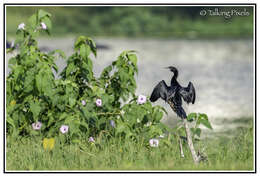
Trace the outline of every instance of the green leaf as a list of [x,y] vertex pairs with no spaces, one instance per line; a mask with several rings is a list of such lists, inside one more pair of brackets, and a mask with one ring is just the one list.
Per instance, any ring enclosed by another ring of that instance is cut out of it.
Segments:
[[85,46],[86,42],[86,37],[84,36],[79,36],[74,45],[74,49],[76,50],[80,49],[81,45],[84,44]]
[[150,129],[149,132],[150,136],[158,136],[162,134],[163,134],[163,133],[160,127],[155,125],[153,125],[148,129]]
[[76,101],[75,99],[70,97],[69,99],[69,103],[71,107],[75,105]]
[[79,144],[81,141],[79,139],[73,138],[72,141],[72,143]]
[[13,57],[8,60],[8,65],[14,65],[17,61],[16,57]]
[[15,81],[17,81],[19,76],[22,75],[20,74],[24,72],[22,71],[24,71],[22,66],[20,65],[16,65],[12,67],[12,70],[13,74],[12,72]]
[[126,134],[126,139],[127,139],[134,135],[131,131],[127,131]]
[[208,116],[207,115],[203,113],[199,113],[198,115],[199,119],[203,119],[208,120]]
[[203,113],[199,113],[198,115],[198,119],[197,124],[201,124],[200,123],[204,125],[206,127],[210,129],[213,129],[208,119],[208,116],[207,115]]
[[72,118],[73,117],[68,117],[65,122],[66,125],[67,123],[66,122],[68,119],[69,130],[71,134],[77,134],[79,131],[80,121],[74,117]]
[[30,109],[33,114],[34,119],[35,121],[38,120],[37,116],[38,116],[41,110],[41,108],[40,103],[36,101],[37,102],[31,101],[30,101],[29,105],[30,103]]
[[51,65],[53,69],[54,69],[57,74],[58,72],[58,66],[54,63],[51,64]]
[[32,91],[33,90],[34,82],[33,84],[34,78],[34,76],[32,75],[27,75],[24,82],[24,92],[26,92],[27,93]]
[[33,68],[31,68],[27,71],[25,77],[26,75],[24,83],[24,92],[25,92],[27,93],[32,91],[35,85],[34,84],[35,75],[36,69],[34,66]]
[[157,111],[152,115],[154,116],[154,120],[155,122],[159,122],[162,118],[163,116],[163,112]]
[[49,115],[48,118],[48,122],[47,127],[49,127],[53,122],[54,124],[54,117],[51,115]]
[[81,120],[80,125],[86,128],[87,129],[89,129],[89,125],[86,123],[82,121]]
[[164,108],[161,106],[157,106],[159,105],[155,106],[156,110],[157,108],[162,111],[167,115],[168,115],[168,113],[165,108]]
[[50,68],[45,65],[43,65],[41,69],[37,75],[36,76],[36,86],[38,90],[40,93],[44,93],[45,95],[50,97],[53,96],[54,93],[52,88],[54,83],[54,77],[52,72]]
[[82,58],[86,58],[87,56],[87,50],[85,45],[83,44],[81,45],[80,46],[80,55]]
[[[165,124],[164,123],[160,123],[159,125],[158,123],[158,127],[160,127],[160,129],[165,130],[168,132],[172,132],[173,130]],[[164,130],[164,132],[165,132],[165,131]]]
[[121,122],[117,124],[116,129],[116,134],[128,131],[128,127],[122,122]]
[[199,138],[201,134],[201,129],[199,128],[191,128],[191,130],[193,134],[198,136]]
[[75,71],[76,67],[75,67],[74,63],[69,63],[67,67],[66,68],[66,77],[68,77],[71,73]]
[[15,128],[19,126],[17,125],[16,127],[15,122],[15,120],[14,122],[15,116],[13,116],[14,119],[11,118],[11,117],[7,115],[6,122],[12,126],[12,127],[11,131],[12,129],[12,134],[11,135],[15,137],[17,136],[19,132],[17,128]]
[[35,14],[33,15],[29,18],[29,23],[32,28],[35,29],[37,26],[38,21],[37,20],[37,15]]
[[95,42],[90,38],[88,38],[87,41],[88,41],[88,45],[89,45],[91,50],[96,58],[97,54],[97,50]]
[[38,18],[40,19],[44,17],[51,17],[51,14],[41,9],[38,11]]
[[135,65],[133,66],[137,66],[137,58],[135,54],[129,54],[128,57],[130,61]]
[[[89,58],[88,57],[87,62],[89,72],[92,72],[93,64],[91,59]],[[89,48],[89,47],[88,46],[88,48]],[[88,52],[89,52],[89,51],[88,50]]]
[[200,120],[200,122],[206,127],[210,129],[213,129],[209,121],[205,119]]
[[10,124],[15,130],[16,127],[14,121],[10,116],[7,116],[6,122]]
[[197,113],[191,113],[187,116],[187,120],[190,122],[191,122],[197,119]]
[[85,59],[86,58],[89,56],[90,52],[90,47],[87,45],[83,44],[81,45],[80,46],[80,56]]

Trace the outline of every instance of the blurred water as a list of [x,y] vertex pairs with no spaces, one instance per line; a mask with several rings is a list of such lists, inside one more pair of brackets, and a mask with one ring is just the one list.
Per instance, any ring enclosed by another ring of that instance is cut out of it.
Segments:
[[[165,80],[168,85],[173,74],[163,67],[170,66],[176,66],[179,70],[179,83],[184,86],[187,86],[189,81],[194,83],[196,91],[196,101],[194,105],[185,106],[188,112],[197,112],[206,113],[211,121],[216,124],[215,127],[219,127],[216,123],[221,119],[226,118],[232,119],[253,116],[254,112],[253,88],[254,72],[253,40],[178,40],[170,39],[166,40],[160,39],[126,39],[122,38],[118,39],[110,38],[97,38],[95,43],[106,45],[110,48],[107,50],[99,50],[97,59],[93,59],[94,74],[98,77],[103,68],[108,65],[117,58],[122,51],[127,50],[137,50],[139,72],[137,78],[137,94],[150,95],[154,87],[160,80]],[[73,51],[74,38],[46,38],[39,40],[39,46],[43,46],[47,47],[51,50],[58,49],[64,50],[67,56],[71,55]],[[177,119],[170,107],[161,100],[153,104],[155,105],[159,104],[167,109],[169,115],[164,118],[164,121],[168,121],[171,118],[169,122],[174,124]],[[65,67],[65,61],[59,60],[56,62],[61,70]]]

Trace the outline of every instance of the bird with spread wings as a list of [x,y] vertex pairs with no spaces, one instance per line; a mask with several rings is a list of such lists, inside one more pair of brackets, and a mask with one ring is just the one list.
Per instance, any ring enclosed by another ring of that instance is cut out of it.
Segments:
[[173,109],[177,116],[183,119],[187,117],[186,113],[183,108],[182,105],[182,99],[189,104],[190,103],[194,104],[195,103],[196,95],[195,89],[191,81],[188,85],[187,87],[183,87],[178,83],[177,79],[178,75],[178,71],[176,67],[170,66],[171,67],[166,67],[171,70],[170,71],[174,73],[174,74],[171,80],[171,85],[169,86],[168,87],[164,80],[160,81],[155,87],[151,95],[150,100],[150,101],[154,102],[158,100],[160,98],[167,102],[171,102],[173,105]]

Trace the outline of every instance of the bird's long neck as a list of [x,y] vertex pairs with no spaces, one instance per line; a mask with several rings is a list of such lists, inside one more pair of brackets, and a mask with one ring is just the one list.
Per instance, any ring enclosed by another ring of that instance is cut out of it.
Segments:
[[172,72],[174,73],[173,78],[177,79],[178,75],[178,70],[176,69]]
[[174,74],[171,80],[171,86],[175,85],[175,87],[177,83],[178,85],[177,79],[178,75],[178,71],[179,70],[175,69],[171,71],[174,73]]

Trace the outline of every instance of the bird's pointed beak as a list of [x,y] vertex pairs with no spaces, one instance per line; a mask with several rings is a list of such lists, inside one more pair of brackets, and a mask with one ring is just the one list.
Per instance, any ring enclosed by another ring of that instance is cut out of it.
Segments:
[[164,69],[170,69],[170,67],[164,67]]

